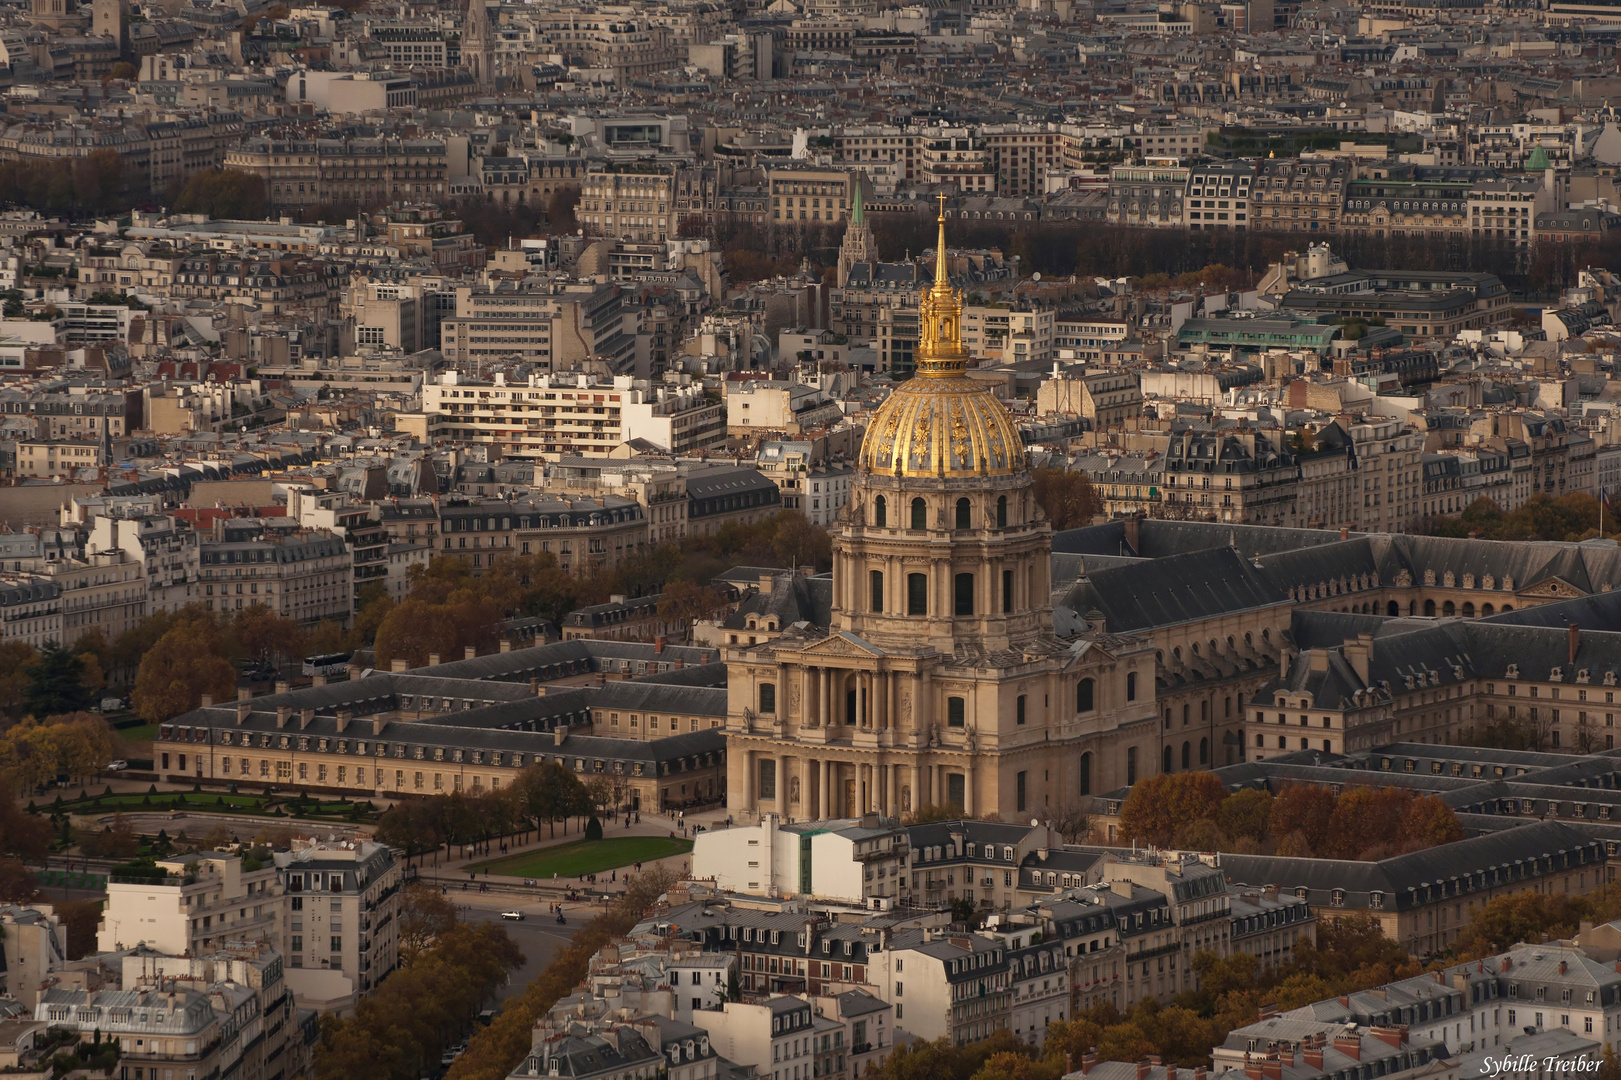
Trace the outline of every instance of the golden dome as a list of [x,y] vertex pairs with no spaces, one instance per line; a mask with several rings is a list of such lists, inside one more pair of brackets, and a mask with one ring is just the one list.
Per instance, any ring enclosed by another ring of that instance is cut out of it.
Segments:
[[962,305],[960,294],[949,285],[946,262],[944,199],[942,195],[935,279],[931,286],[923,290],[919,311],[920,336],[916,354],[916,377],[897,388],[876,412],[864,438],[860,454],[860,465],[873,471],[908,476],[1006,475],[1023,469],[1026,462],[1022,440],[1010,414],[985,385],[964,377],[969,357],[960,340]]

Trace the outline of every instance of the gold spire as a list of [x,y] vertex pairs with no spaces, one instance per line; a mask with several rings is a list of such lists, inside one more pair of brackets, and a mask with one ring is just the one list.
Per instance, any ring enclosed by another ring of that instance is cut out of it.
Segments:
[[941,192],[935,275],[933,284],[922,291],[919,314],[919,339],[916,356],[916,374],[936,378],[961,377],[966,369],[969,358],[960,340],[962,309],[961,295],[949,284],[945,223],[945,194]]

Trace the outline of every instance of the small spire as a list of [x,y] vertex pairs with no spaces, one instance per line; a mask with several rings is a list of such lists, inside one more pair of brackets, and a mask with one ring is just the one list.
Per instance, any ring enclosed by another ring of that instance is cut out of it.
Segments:
[[860,174],[858,172],[853,179],[853,196],[850,222],[852,226],[861,226],[864,222],[864,206]]
[[942,191],[937,197],[940,202],[940,210],[938,220],[937,256],[934,283],[937,288],[949,288],[946,255],[946,219],[945,212],[946,194]]

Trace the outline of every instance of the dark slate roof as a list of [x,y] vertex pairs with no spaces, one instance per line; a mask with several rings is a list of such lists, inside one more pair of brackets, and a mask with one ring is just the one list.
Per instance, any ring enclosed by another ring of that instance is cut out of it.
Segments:
[[1078,582],[1063,603],[1080,614],[1096,609],[1104,614],[1108,631],[1118,633],[1174,625],[1227,613],[1289,602],[1288,594],[1231,547],[1220,547],[1099,571]]
[[1339,531],[1288,528],[1253,525],[1182,521],[1148,518],[1138,522],[1138,542],[1135,548],[1127,542],[1125,526],[1119,521],[1056,533],[1052,550],[1084,554],[1123,555],[1157,559],[1176,554],[1233,546],[1247,555],[1274,553],[1341,541]]
[[1612,631],[1621,632],[1621,589],[1499,613],[1482,620],[1497,624],[1567,628],[1570,623],[1577,623],[1583,630]]
[[817,627],[831,626],[832,581],[830,576],[809,577],[782,572],[775,577],[771,593],[755,592],[744,599],[736,610],[723,621],[722,626],[730,631],[747,629],[749,617],[754,617],[757,624],[767,616],[775,616],[779,630],[798,622],[805,622]]
[[[1319,911],[1337,906],[1367,910],[1369,893],[1382,892],[1384,910],[1404,910],[1440,897],[1443,882],[1448,896],[1487,889],[1480,873],[1530,860],[1539,860],[1539,873],[1547,873],[1546,859],[1570,856],[1572,867],[1580,861],[1595,862],[1604,859],[1603,847],[1586,828],[1559,822],[1542,822],[1471,838],[1448,845],[1373,862],[1252,855],[1222,854],[1219,865],[1229,884],[1252,886],[1278,885],[1283,891],[1309,890],[1308,899]],[[1342,903],[1334,904],[1334,892],[1343,891]]]

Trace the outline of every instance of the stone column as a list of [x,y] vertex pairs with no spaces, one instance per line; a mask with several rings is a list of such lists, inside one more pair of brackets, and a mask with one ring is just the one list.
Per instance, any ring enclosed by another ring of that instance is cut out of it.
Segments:
[[744,751],[741,756],[743,773],[742,782],[743,810],[753,812],[757,808],[756,787],[756,771],[755,756],[753,751]]
[[819,670],[819,701],[820,721],[823,728],[830,724],[830,714],[829,703],[831,695],[831,672],[828,668],[824,667]]
[[884,727],[891,730],[895,728],[897,695],[896,686],[897,678],[895,672],[889,672],[884,675],[884,680],[886,697],[884,723]]
[[910,809],[914,812],[923,804],[921,787],[922,777],[922,769],[915,763],[910,766],[910,788],[909,792],[911,804]]
[[832,794],[834,763],[832,759],[822,760],[821,768],[820,818],[825,819],[837,816],[833,811]]
[[798,817],[802,820],[815,820],[815,760],[807,756],[799,759],[801,787]]
[[964,801],[963,812],[965,817],[972,818],[975,812],[974,806],[975,802],[974,793],[974,768],[972,758],[965,760],[964,769]]
[[800,672],[800,714],[794,719],[802,727],[811,727],[814,714],[812,710],[810,668],[801,665]]
[[901,812],[900,805],[900,792],[903,785],[903,766],[897,764],[890,767],[889,774],[889,787],[888,810],[889,816],[898,818]]

